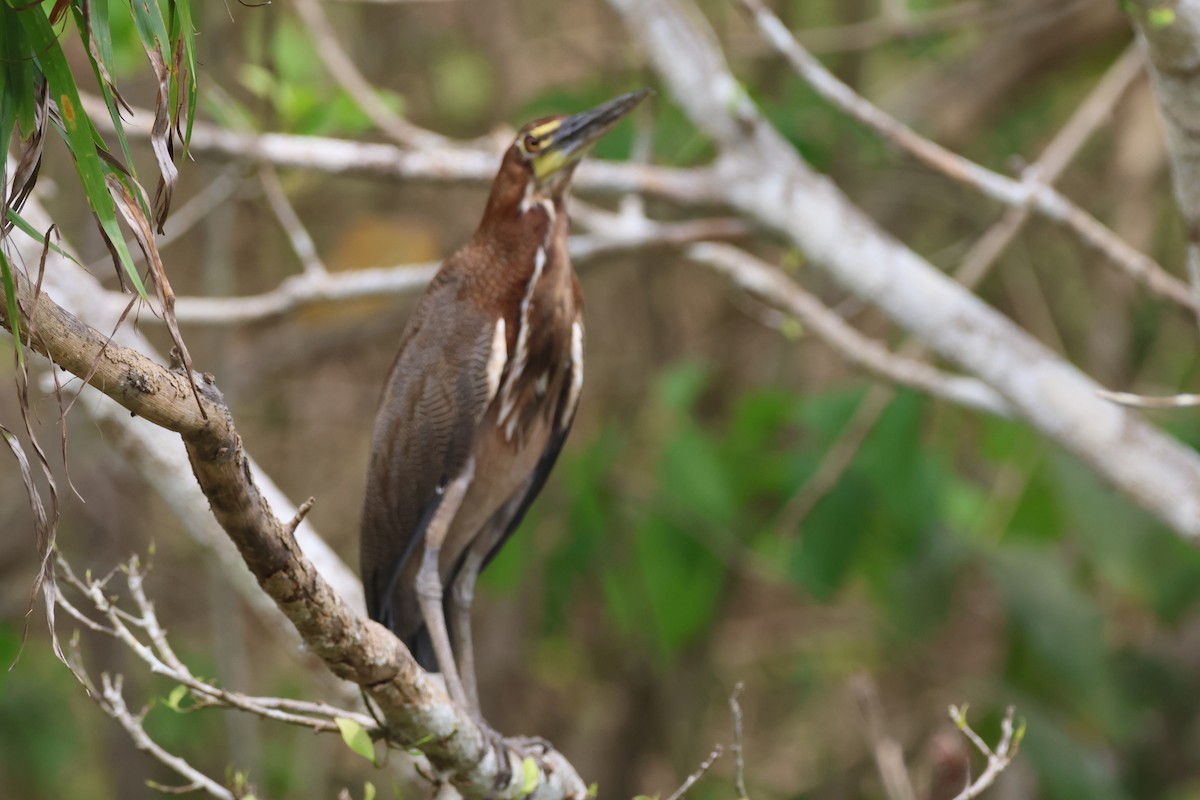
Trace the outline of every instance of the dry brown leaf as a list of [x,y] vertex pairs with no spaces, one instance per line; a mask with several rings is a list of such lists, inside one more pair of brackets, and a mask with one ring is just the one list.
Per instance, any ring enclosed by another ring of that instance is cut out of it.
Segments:
[[169,282],[154,239],[154,232],[138,201],[134,198],[126,184],[110,174],[106,179],[106,184],[118,210],[132,231],[150,269],[165,322],[186,373],[191,388],[202,416],[207,420],[207,414],[199,396],[199,390],[195,382],[190,355],[182,338],[175,315],[175,296]]
[[44,80],[39,88],[35,103],[35,122],[34,129],[24,141],[18,154],[17,165],[9,193],[6,197],[0,198],[0,235],[6,235],[11,229],[13,224],[8,217],[9,209],[19,212],[35,185],[40,168],[47,125],[49,106],[48,85]]
[[132,109],[120,93],[96,44],[96,39],[92,32],[91,17],[91,0],[82,0],[82,14],[87,32],[86,36],[88,47],[101,79],[111,93],[118,106],[118,114],[122,108],[127,114],[132,114]]
[[178,171],[173,161],[170,97],[171,74],[164,60],[161,50],[156,48],[147,52],[158,82],[155,107],[155,116],[150,139],[159,169],[160,175],[154,199],[154,226],[158,233],[164,233],[163,227],[167,216],[173,191],[178,179]]
[[41,565],[32,585],[29,604],[25,617],[20,647],[10,669],[17,663],[28,635],[28,619],[32,611],[39,588],[43,594],[53,650],[56,656],[66,664],[66,660],[58,639],[55,626],[55,614],[57,599],[57,588],[54,571],[55,563],[55,539],[58,513],[56,505],[54,511],[54,525],[48,516],[32,474],[30,463],[22,446],[16,436],[4,426],[0,424],[0,435],[16,458],[27,494],[29,505],[34,518],[38,552],[41,559]]

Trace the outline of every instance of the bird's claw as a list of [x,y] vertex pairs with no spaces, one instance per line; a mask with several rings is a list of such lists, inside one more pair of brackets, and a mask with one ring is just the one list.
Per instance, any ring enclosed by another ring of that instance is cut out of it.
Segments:
[[497,776],[496,785],[498,789],[508,786],[513,778],[513,769],[509,753],[515,753],[521,760],[532,759],[545,772],[545,757],[554,751],[553,746],[546,739],[536,736],[517,736],[505,737],[485,723],[478,721],[480,729],[495,754],[497,762]]
[[504,740],[507,745],[523,757],[543,758],[555,750],[549,741],[539,736],[512,736]]

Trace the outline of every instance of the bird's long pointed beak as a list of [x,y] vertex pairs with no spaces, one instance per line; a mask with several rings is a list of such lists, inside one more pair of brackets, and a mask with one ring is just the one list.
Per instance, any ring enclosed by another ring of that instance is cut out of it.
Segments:
[[539,178],[544,178],[569,164],[576,162],[586,154],[591,146],[633,110],[643,100],[654,93],[651,89],[643,89],[619,96],[589,110],[561,119],[550,133],[551,138],[534,160],[534,165]]
[[648,88],[639,91],[621,95],[594,108],[563,119],[554,136],[551,148],[562,151],[568,156],[581,149],[585,149],[599,139],[635,108],[638,104],[652,93]]

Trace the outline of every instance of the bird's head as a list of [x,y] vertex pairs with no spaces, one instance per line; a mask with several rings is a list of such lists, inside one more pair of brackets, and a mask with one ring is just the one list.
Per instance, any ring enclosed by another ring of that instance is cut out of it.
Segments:
[[568,184],[574,168],[598,140],[653,92],[645,89],[617,97],[589,110],[574,115],[543,118],[525,125],[519,132],[509,152],[523,168],[539,194],[554,195],[560,193]]
[[617,97],[590,110],[573,115],[548,117],[533,121],[522,128],[506,153],[493,184],[482,226],[522,216],[525,210],[543,202],[561,205],[575,167],[590,150],[595,143],[652,92],[646,89]]

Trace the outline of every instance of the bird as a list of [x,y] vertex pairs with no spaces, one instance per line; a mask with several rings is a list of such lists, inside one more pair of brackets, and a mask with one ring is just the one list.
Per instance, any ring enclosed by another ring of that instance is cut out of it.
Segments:
[[574,170],[595,143],[652,92],[643,90],[622,95],[582,113],[541,118],[523,126],[503,156],[474,235],[443,262],[409,318],[383,391],[373,429],[360,533],[360,566],[369,616],[398,636],[425,670],[442,672],[449,697],[482,724],[469,617],[477,576],[512,534],[543,487],[572,426],[583,384],[583,297],[569,257],[567,200]]

